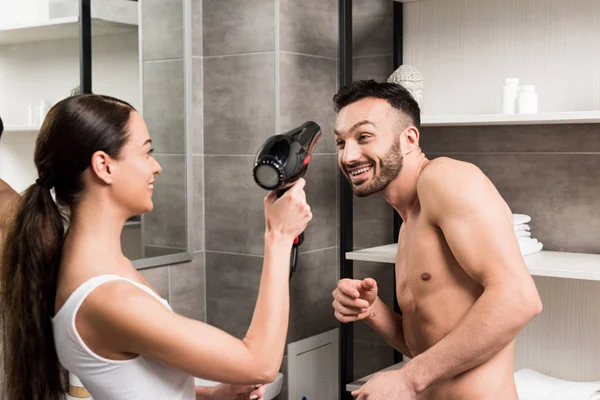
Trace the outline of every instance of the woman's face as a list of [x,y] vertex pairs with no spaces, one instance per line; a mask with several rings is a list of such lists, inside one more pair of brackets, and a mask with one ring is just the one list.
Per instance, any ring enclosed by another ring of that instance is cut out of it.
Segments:
[[161,172],[161,166],[152,155],[151,140],[145,123],[140,114],[134,111],[131,115],[129,123],[129,137],[121,152],[120,158],[117,162],[119,167],[112,186],[113,194],[118,203],[125,207],[133,215],[138,215],[151,211],[153,207],[152,195],[153,195],[155,176]]

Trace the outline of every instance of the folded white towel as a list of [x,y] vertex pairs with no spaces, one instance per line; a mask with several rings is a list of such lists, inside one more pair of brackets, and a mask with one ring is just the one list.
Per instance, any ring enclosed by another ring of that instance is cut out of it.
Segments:
[[543,246],[544,245],[540,242],[536,242],[538,243],[524,245],[520,245],[520,248],[522,256],[530,255],[531,254],[536,253],[542,250]]
[[514,374],[519,400],[600,400],[600,382],[579,382],[563,380],[545,375],[530,369],[523,369],[518,371]]
[[518,225],[514,225],[514,229],[515,231],[520,230],[525,230],[529,231],[530,230],[530,226],[527,224],[520,224]]
[[536,238],[526,237],[517,237],[518,242],[520,246],[530,246],[535,244],[539,242],[538,241]]
[[531,232],[530,231],[522,230],[518,230],[514,232],[516,233],[514,234],[518,237],[516,238],[523,237],[529,237],[531,236]]
[[515,225],[524,224],[525,224],[531,221],[531,217],[527,215],[521,214],[513,214],[513,220]]

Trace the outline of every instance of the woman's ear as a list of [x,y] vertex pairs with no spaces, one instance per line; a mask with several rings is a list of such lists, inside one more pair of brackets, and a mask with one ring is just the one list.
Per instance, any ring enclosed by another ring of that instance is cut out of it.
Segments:
[[102,151],[97,151],[92,155],[91,168],[92,171],[95,176],[105,183],[109,185],[113,183],[113,175],[115,166],[112,159],[109,155]]
[[401,147],[403,154],[408,154],[415,150],[419,148],[419,141],[420,135],[419,130],[415,127],[411,125],[407,128],[401,133]]

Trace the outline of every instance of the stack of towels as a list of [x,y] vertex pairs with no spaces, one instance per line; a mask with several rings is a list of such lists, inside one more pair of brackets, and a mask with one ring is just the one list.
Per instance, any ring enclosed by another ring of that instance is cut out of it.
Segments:
[[531,234],[529,222],[531,221],[531,217],[527,215],[521,214],[513,214],[514,228],[515,233],[517,237],[521,252],[523,256],[535,253],[541,251],[544,245],[536,239],[531,237]]
[[600,381],[596,382],[580,382],[564,380],[545,375],[530,369],[522,369],[514,373],[519,400],[600,400]]

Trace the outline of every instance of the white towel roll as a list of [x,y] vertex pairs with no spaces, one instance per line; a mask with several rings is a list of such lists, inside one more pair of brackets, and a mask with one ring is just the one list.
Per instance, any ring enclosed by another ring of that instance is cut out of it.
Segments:
[[517,225],[514,225],[514,229],[515,231],[520,230],[524,230],[528,231],[530,230],[530,226],[527,224],[521,224]]
[[564,380],[548,376],[529,369],[524,369],[517,371],[514,375],[517,388],[518,396],[520,400],[596,400],[600,399],[600,382],[579,382]]
[[522,256],[524,256],[536,253],[542,250],[543,246],[542,242],[538,242],[533,244],[520,246],[520,248]]
[[513,221],[515,225],[524,224],[528,223],[531,221],[531,217],[529,215],[519,214],[513,214]]
[[518,242],[520,246],[530,246],[535,244],[539,242],[538,241],[536,238],[526,237],[517,237]]
[[515,236],[516,234],[517,238],[522,237],[531,237],[531,233],[530,231],[522,230],[519,230],[515,231]]

